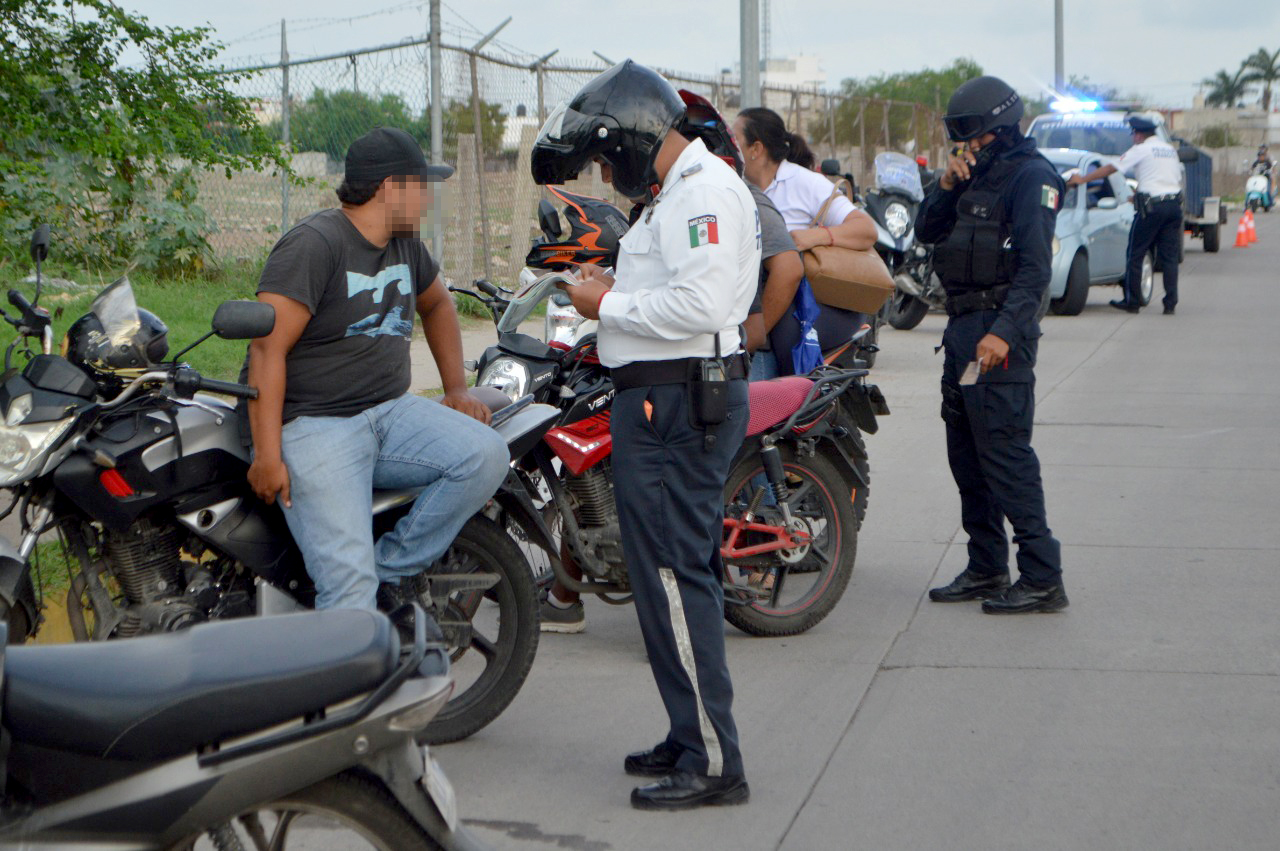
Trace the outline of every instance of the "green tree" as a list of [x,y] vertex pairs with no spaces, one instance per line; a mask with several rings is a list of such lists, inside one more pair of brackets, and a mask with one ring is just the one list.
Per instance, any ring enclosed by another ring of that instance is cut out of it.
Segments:
[[1262,108],[1264,112],[1270,112],[1273,84],[1280,80],[1280,49],[1270,53],[1266,48],[1261,47],[1245,60],[1242,67],[1248,69],[1244,79],[1249,83],[1262,83]]
[[1248,93],[1251,87],[1248,67],[1244,64],[1232,74],[1224,69],[1218,71],[1211,77],[1203,79],[1201,83],[1209,89],[1205,96],[1205,103],[1210,106],[1231,108],[1237,106]]
[[[836,108],[835,131],[837,144],[858,144],[862,136],[857,123],[860,112],[867,129],[866,137],[869,145],[883,142],[883,128],[886,122],[889,126],[890,146],[897,146],[911,137],[913,109],[902,106],[890,107],[880,103],[863,104],[863,99],[891,100],[905,104],[917,104],[943,109],[956,88],[965,81],[982,75],[983,68],[972,59],[958,58],[949,65],[939,69],[876,75],[860,79],[845,79],[840,86],[840,93],[845,96]],[[809,131],[815,142],[824,141],[829,133],[827,122],[825,118],[813,123]],[[922,124],[916,128],[921,139],[927,139],[932,129]],[[917,121],[924,122],[923,114]]]
[[[413,117],[403,99],[397,94],[384,94],[376,98],[364,93],[348,90],[329,92],[316,88],[306,100],[291,106],[290,117],[291,148],[295,151],[322,151],[337,160],[342,160],[351,142],[378,126],[396,127],[408,132],[424,145],[429,145],[429,127],[423,119]],[[271,129],[278,139],[281,131],[280,122],[274,122]]]
[[[155,267],[198,268],[208,256],[203,213],[196,204],[193,169],[217,167],[226,171],[285,164],[271,138],[256,123],[246,102],[230,91],[238,77],[218,73],[212,63],[221,46],[210,40],[208,29],[160,28],[106,0],[0,0],[0,101],[4,106],[4,121],[0,123],[0,236],[7,252],[19,250],[32,223],[45,220],[58,228],[62,255],[94,264],[130,259]],[[239,138],[235,145],[227,144],[209,129],[210,115]]]
[[[471,101],[451,101],[443,112],[445,146],[447,157],[456,157],[458,134],[473,134],[475,127],[475,119]],[[482,99],[480,103],[481,119],[482,150],[486,156],[495,156],[501,153],[502,139],[505,131],[506,117],[502,112],[500,105],[487,102]],[[429,129],[429,119],[423,122]]]

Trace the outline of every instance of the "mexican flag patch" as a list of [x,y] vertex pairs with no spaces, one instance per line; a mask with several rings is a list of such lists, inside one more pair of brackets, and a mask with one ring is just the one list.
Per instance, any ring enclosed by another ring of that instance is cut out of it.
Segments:
[[1042,188],[1041,204],[1045,207],[1054,210],[1058,208],[1059,193],[1057,189],[1045,184]]
[[718,244],[717,218],[713,215],[704,215],[688,220],[690,243],[691,247],[695,248],[709,244]]

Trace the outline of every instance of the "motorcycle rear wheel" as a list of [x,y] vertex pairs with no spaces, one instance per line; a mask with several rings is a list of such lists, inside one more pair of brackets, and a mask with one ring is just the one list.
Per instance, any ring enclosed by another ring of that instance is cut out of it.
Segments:
[[[846,479],[829,459],[820,454],[800,458],[790,445],[779,445],[789,486],[788,502],[794,515],[804,518],[813,534],[813,543],[797,564],[798,572],[776,555],[764,565],[741,566],[725,563],[726,580],[743,587],[749,581],[743,574],[750,570],[753,576],[767,575],[760,585],[767,587],[772,578],[771,597],[750,603],[726,605],[725,620],[744,632],[758,636],[785,636],[803,633],[824,619],[836,606],[849,583],[855,562],[859,521],[854,502],[860,495],[864,512],[866,495],[849,493]],[[753,479],[764,472],[757,452],[744,453],[729,475],[725,488],[727,517],[741,516],[752,499]],[[766,518],[770,513],[766,504],[758,512]]]
[[[229,830],[244,848],[278,848],[282,851],[320,847],[369,848],[385,851],[435,850],[443,847],[424,832],[384,787],[355,773],[343,773],[241,814],[220,829],[219,839],[225,839]],[[201,836],[189,838],[172,846],[170,851],[204,851],[226,846],[214,839],[211,831]]]

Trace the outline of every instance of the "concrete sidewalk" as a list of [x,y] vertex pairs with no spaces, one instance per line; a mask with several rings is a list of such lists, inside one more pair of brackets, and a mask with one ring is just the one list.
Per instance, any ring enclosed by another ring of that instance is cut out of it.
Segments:
[[514,849],[897,849],[1090,848],[1121,849],[1276,848],[1280,843],[1280,634],[1271,595],[1280,600],[1280,406],[1280,279],[1280,217],[1258,216],[1259,244],[1210,256],[1189,241],[1177,317],[1161,317],[1158,303],[1134,317],[1108,308],[1116,288],[1095,288],[1081,317],[1048,317],[1041,349],[1035,443],[1044,467],[1050,524],[1062,542],[1070,609],[1060,615],[993,618],[973,604],[931,605],[923,592],[964,569],[964,539],[938,418],[941,316],[931,315],[913,332],[886,331],[876,377],[894,412],[868,442],[873,468],[872,493],[853,582],[834,613],[810,633],[787,639],[753,639],[727,628],[739,723],[754,797],[747,807],[664,815],[630,810],[622,756],[661,738],[665,721],[631,610],[588,601],[589,630],[581,636],[544,636],[530,680],[504,716],[470,740],[436,750],[457,790],[461,813],[495,846]]

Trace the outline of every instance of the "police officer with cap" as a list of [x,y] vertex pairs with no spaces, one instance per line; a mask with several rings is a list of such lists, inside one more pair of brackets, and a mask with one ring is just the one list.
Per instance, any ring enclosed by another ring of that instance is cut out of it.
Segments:
[[1140,290],[1143,260],[1155,246],[1161,260],[1164,291],[1164,315],[1174,315],[1178,297],[1177,286],[1183,228],[1182,194],[1181,189],[1182,169],[1175,147],[1156,136],[1156,124],[1146,117],[1134,115],[1127,118],[1135,143],[1113,164],[1104,165],[1084,175],[1076,174],[1067,181],[1072,187],[1105,178],[1118,171],[1136,177],[1138,185],[1134,200],[1136,219],[1130,231],[1123,299],[1110,301],[1112,306],[1130,313],[1138,313],[1142,305]]
[[[1024,106],[1016,92],[1000,79],[984,76],[963,83],[951,97],[943,120],[951,140],[959,144],[938,184],[922,204],[916,230],[920,241],[935,244],[935,265],[947,292],[942,416],[946,425],[948,459],[961,496],[962,524],[969,537],[967,568],[948,585],[929,591],[935,603],[984,599],[982,611],[991,614],[1059,611],[1069,605],[1061,579],[1060,547],[1047,525],[1039,462],[1030,444],[1034,405],[1034,368],[1040,331],[1038,314],[1051,274],[1052,242],[1063,184],[1055,169],[1018,129]],[[1014,527],[1019,579],[1010,586],[1005,517]]]
[[699,140],[688,141],[676,130],[687,109],[675,89],[656,72],[627,60],[597,77],[549,117],[533,147],[532,172],[537,184],[563,183],[596,161],[617,190],[645,207],[621,242],[615,280],[593,265],[579,267],[580,284],[565,288],[580,314],[599,321],[598,351],[618,390],[612,404],[613,474],[623,550],[650,665],[669,718],[667,737],[653,749],[629,755],[623,765],[628,774],[660,778],[632,791],[632,806],[643,809],[682,809],[704,805],[745,803],[749,795],[732,712],[732,685],[725,657],[721,546],[724,483],[747,426],[747,364],[740,332],[755,290],[761,255],[755,201],[739,176]]

